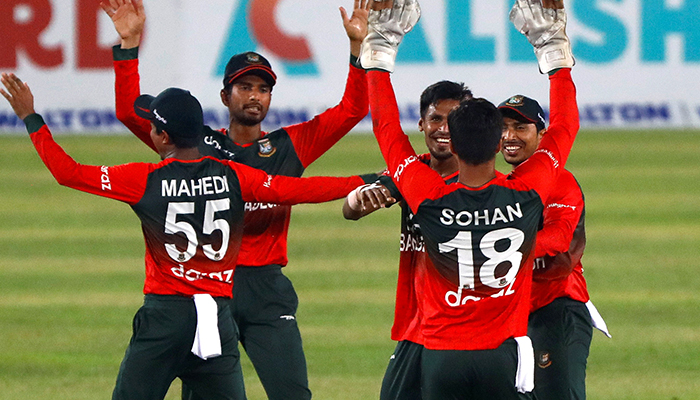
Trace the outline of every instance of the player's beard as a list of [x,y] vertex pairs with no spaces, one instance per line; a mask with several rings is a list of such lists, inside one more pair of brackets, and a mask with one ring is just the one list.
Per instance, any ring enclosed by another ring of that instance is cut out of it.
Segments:
[[266,116],[267,110],[263,111],[257,116],[251,116],[247,114],[242,110],[240,110],[231,114],[231,119],[235,122],[239,123],[240,125],[247,126],[255,126],[259,124],[263,121]]

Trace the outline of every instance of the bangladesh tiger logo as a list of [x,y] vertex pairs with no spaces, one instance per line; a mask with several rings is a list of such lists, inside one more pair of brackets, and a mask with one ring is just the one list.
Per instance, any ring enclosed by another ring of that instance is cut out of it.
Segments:
[[261,157],[269,157],[276,153],[276,148],[273,147],[269,139],[268,138],[264,138],[258,141],[259,148],[259,152],[258,155]]

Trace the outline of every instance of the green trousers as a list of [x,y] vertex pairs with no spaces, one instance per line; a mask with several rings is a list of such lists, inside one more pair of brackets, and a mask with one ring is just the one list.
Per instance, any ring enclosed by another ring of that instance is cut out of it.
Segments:
[[[259,267],[237,267],[234,274],[233,297],[229,304],[232,316],[240,332],[240,341],[255,369],[269,400],[311,400],[311,393],[308,387],[307,367],[302,345],[302,341],[296,319],[298,298],[291,282],[282,272],[278,264]],[[185,383],[182,395],[182,400],[209,400],[193,394]]]
[[508,339],[496,349],[490,350],[432,350],[424,349],[422,355],[422,385],[423,399],[429,400],[533,400],[532,393],[523,394],[518,392],[515,387],[518,358],[517,344],[514,339]]
[[582,400],[586,399],[585,382],[587,358],[589,354],[592,335],[592,324],[590,314],[584,303],[567,298],[558,298],[548,305],[532,313],[529,318],[528,335],[532,340],[535,353],[536,366],[535,371],[535,392],[538,400]]
[[194,300],[188,297],[174,296],[146,295],[143,306],[139,309],[133,320],[133,333],[120,368],[112,398],[114,400],[160,400],[164,398],[173,380],[178,378],[202,398],[226,400],[245,400],[240,362],[240,355],[237,348],[238,333],[229,311],[228,300],[217,298],[218,312],[218,324],[223,355],[204,360],[194,355],[191,351],[196,328],[197,318]]
[[423,345],[408,341],[399,341],[389,363],[382,384],[380,395],[380,400],[422,400],[421,383],[421,357],[423,349]]

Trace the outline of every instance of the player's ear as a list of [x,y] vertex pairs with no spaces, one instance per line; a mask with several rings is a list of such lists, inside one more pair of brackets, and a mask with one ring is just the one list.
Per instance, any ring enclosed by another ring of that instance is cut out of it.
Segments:
[[220,97],[222,102],[224,106],[229,107],[229,92],[225,89],[221,89],[220,93]]
[[541,130],[540,130],[537,135],[537,144],[539,147],[539,144],[541,140],[546,133],[548,129],[549,128],[545,128]]
[[160,138],[162,144],[165,145],[172,145],[173,143],[171,139],[169,133],[168,135],[167,131],[163,130],[161,133],[162,136]]

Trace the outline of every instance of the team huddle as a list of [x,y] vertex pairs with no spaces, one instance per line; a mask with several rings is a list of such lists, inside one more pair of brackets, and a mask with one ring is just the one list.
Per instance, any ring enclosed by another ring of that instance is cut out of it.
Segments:
[[[170,87],[156,96],[140,94],[138,50],[146,17],[142,0],[104,0],[100,3],[122,39],[113,49],[117,119],[162,158],[159,163],[132,163],[109,167],[83,165],[74,161],[54,140],[42,117],[35,112],[31,89],[14,74],[2,73],[2,94],[25,125],[40,157],[59,184],[129,204],[141,221],[146,246],[144,303],[134,318],[134,329],[116,380],[112,399],[163,399],[174,379],[182,379],[182,399],[246,399],[238,345],[239,341],[252,362],[269,399],[311,399],[305,358],[296,318],[297,294],[281,269],[287,264],[287,235],[292,205],[345,199],[342,213],[352,221],[398,202],[401,209],[401,242],[392,339],[398,342],[382,381],[381,400],[508,399],[585,399],[585,371],[594,326],[609,336],[606,325],[589,299],[580,259],[585,247],[585,202],[576,178],[564,168],[580,125],[571,71],[575,62],[567,36],[563,0],[515,0],[509,19],[533,46],[540,72],[550,78],[550,124],[537,100],[517,94],[497,104],[476,96],[462,83],[444,80],[427,87],[421,95],[419,127],[429,152],[417,155],[402,129],[391,79],[400,42],[421,18],[418,0],[355,0],[352,13],[339,8],[352,53],[342,101],[309,121],[267,132],[261,130],[277,77],[266,57],[252,51],[232,56],[226,67],[219,98],[229,111],[229,127],[217,130],[204,125],[201,103],[186,90]],[[369,114],[387,170],[358,176],[301,178],[303,171]],[[499,152],[513,168],[509,174],[499,173],[494,166]]]

